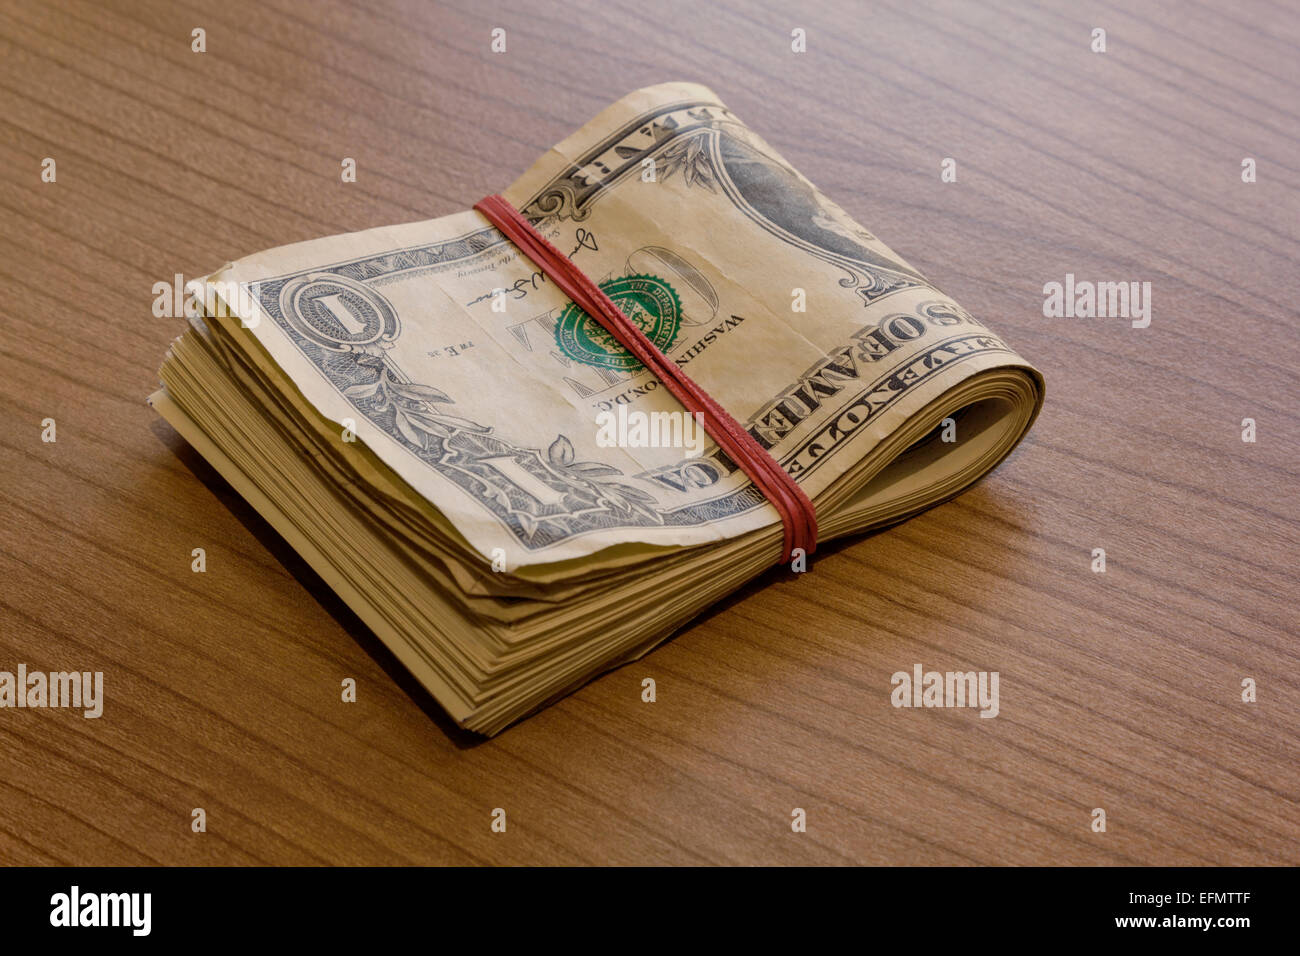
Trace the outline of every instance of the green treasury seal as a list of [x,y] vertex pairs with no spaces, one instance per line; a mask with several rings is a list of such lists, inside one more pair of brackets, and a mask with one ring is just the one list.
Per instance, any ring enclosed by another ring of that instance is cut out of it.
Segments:
[[[658,349],[666,353],[677,337],[682,317],[680,301],[674,289],[664,279],[648,274],[639,274],[605,280],[598,285]],[[561,351],[570,358],[585,364],[623,371],[639,369],[642,363],[631,354],[602,326],[572,302],[563,311],[556,327],[556,340]]]

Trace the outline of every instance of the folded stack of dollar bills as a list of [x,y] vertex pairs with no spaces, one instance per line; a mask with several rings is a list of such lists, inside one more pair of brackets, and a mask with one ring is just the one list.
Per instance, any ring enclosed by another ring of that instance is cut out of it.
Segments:
[[[193,325],[169,350],[151,403],[289,542],[464,727],[490,735],[609,668],[644,654],[708,606],[782,559],[783,526],[777,511],[656,379],[476,211],[309,241],[249,256],[191,285]],[[672,83],[629,94],[546,154],[503,195],[616,302],[648,338],[748,430],[813,500],[822,541],[893,523],[959,493],[995,466],[1027,432],[1042,403],[1042,377],[999,338],[818,191],[702,86]],[[794,554],[787,573],[817,574],[806,555]]]

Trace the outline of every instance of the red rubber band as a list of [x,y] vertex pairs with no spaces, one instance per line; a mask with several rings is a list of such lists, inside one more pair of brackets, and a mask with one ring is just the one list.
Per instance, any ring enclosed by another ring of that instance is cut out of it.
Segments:
[[781,514],[784,527],[782,563],[790,562],[795,548],[810,556],[816,548],[817,524],[814,507],[810,499],[771,454],[758,443],[750,433],[656,347],[598,286],[548,240],[503,197],[493,194],[474,206],[571,299],[609,332],[659,379],[690,413],[700,413],[705,430]]

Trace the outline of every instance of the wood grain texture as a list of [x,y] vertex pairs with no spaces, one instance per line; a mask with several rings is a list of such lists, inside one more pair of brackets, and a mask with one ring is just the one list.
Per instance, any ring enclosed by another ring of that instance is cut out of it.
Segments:
[[[1300,864],[1300,650],[1296,649],[1300,198],[1300,12],[1292,3],[1120,2],[774,2],[395,2],[4,2],[0,22],[0,668],[103,670],[107,701],[99,721],[61,710],[0,710],[0,861],[19,864],[523,863]],[[1046,372],[1047,406],[1025,445],[974,490],[891,531],[829,549],[803,577],[770,573],[641,662],[616,671],[488,743],[455,731],[428,696],[267,526],[143,402],[180,320],[152,318],[153,286],[280,243],[456,212],[509,183],[543,151],[626,91],[672,78],[703,81],[810,179]],[[920,662],[928,669],[999,671],[1002,713],[891,708],[890,675]],[[1065,277],[1152,282],[1153,323],[1044,318],[1042,285]],[[494,26],[508,29],[508,53],[488,52]],[[790,53],[791,28],[807,29],[808,53]],[[357,678],[359,702],[340,703],[342,678]],[[340,183],[342,157],[357,158],[358,182]],[[1108,30],[1108,53],[1089,52],[1095,26]],[[1258,183],[1241,182],[1242,157],[1258,160]],[[957,183],[940,183],[942,158],[957,159]],[[190,832],[193,807],[206,808],[208,833]],[[793,807],[807,809],[808,833],[790,831]],[[1258,681],[1258,703],[1240,701],[1242,678]],[[639,700],[645,676],[658,681],[658,703]],[[1092,808],[1107,809],[1108,832],[1090,831]],[[192,28],[207,30],[207,53],[190,52]],[[1258,442],[1242,443],[1242,418],[1258,420]],[[488,828],[495,807],[508,810],[506,834]],[[45,156],[57,159],[57,183],[40,182]],[[43,418],[57,419],[58,442],[41,442]],[[1108,552],[1106,574],[1089,570],[1094,547]],[[194,547],[207,549],[207,573],[191,573]]]

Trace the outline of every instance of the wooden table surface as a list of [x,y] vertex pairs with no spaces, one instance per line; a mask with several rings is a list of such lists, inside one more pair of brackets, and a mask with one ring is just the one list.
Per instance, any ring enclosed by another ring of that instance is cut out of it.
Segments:
[[[1300,864],[1300,658],[1297,607],[1300,216],[1300,7],[1283,1],[1215,2],[839,2],[792,10],[781,2],[407,2],[3,0],[0,12],[0,669],[103,671],[106,703],[99,720],[66,710],[0,709],[0,861],[19,864],[499,863]],[[1048,402],[1028,440],[997,471],[966,494],[888,532],[828,549],[805,576],[770,573],[656,651],[487,742],[462,732],[272,530],[143,403],[181,319],[153,317],[154,286],[284,242],[457,212],[508,184],[542,152],[628,90],[674,78],[702,81],[816,184],[1045,371]],[[923,668],[1000,673],[1000,713],[892,707],[891,674]],[[1151,282],[1152,322],[1043,317],[1043,285],[1065,278]],[[489,51],[492,28],[506,29],[507,53]],[[356,158],[357,182],[341,183],[340,161]],[[642,678],[657,680],[658,702],[641,702]],[[358,681],[357,703],[340,701],[344,678]],[[791,52],[792,29],[806,30],[807,53]],[[1107,52],[1091,51],[1093,27],[1106,29]],[[943,159],[956,159],[957,182],[940,181]],[[1242,182],[1242,159],[1256,160],[1257,183]],[[192,832],[192,809],[206,810],[207,832]],[[507,832],[491,831],[493,809],[506,810]],[[1093,548],[1106,549],[1106,573],[1092,571]],[[42,182],[43,158],[56,159],[56,182]],[[1242,441],[1243,418],[1256,420],[1257,441]]]

